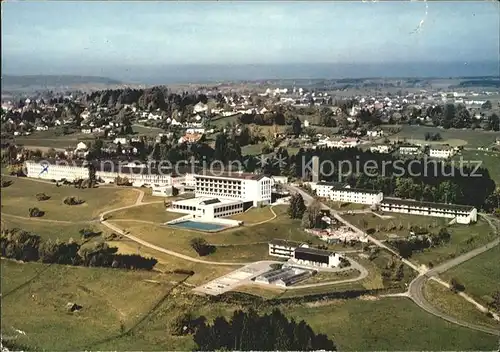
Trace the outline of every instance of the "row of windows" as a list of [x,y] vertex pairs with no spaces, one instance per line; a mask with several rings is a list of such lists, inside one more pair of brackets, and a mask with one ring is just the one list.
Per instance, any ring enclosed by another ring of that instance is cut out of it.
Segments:
[[241,204],[234,204],[236,205],[231,205],[219,207],[215,208],[214,211],[216,213],[231,210],[238,209],[242,209],[243,207],[243,205]]
[[382,209],[391,211],[392,210],[400,210],[410,212],[416,212],[423,213],[425,212],[429,214],[434,213],[444,214],[455,215],[466,215],[470,214],[468,212],[453,210],[438,209],[426,208],[417,208],[401,206],[392,206],[382,205]]

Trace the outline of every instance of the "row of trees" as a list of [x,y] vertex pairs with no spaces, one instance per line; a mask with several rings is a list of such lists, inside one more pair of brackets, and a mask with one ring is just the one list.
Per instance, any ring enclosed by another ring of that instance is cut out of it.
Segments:
[[198,346],[197,351],[231,350],[246,351],[312,351],[317,350],[336,351],[336,344],[324,334],[316,334],[304,320],[297,322],[293,319],[288,319],[279,309],[274,309],[271,313],[260,316],[251,308],[248,312],[236,311],[228,322],[225,317],[221,316],[215,318],[212,325],[203,318],[193,319],[185,316],[179,321],[183,331],[188,333],[194,331],[194,340]]
[[3,230],[0,237],[0,248],[2,257],[25,261],[40,261],[44,263],[50,263],[83,266],[104,267],[151,270],[156,264],[157,260],[153,258],[146,258],[136,254],[131,255],[117,254],[118,249],[114,247],[110,247],[105,243],[87,243],[82,245],[72,240],[65,242],[58,240],[54,241],[50,239],[46,240],[41,239],[38,235],[18,229]]

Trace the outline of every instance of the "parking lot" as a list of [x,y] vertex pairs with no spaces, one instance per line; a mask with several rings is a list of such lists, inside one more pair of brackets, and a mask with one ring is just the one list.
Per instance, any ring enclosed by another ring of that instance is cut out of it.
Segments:
[[270,265],[278,262],[268,261],[260,261],[262,262],[257,262],[247,265],[232,272],[193,289],[194,292],[213,295],[219,295],[251,281],[255,277],[271,269]]

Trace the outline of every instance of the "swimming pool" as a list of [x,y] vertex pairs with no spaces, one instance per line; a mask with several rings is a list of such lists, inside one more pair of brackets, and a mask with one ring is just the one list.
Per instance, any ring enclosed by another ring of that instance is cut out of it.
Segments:
[[168,226],[180,227],[197,230],[206,231],[217,231],[226,228],[226,226],[220,224],[210,223],[200,222],[188,220],[187,221],[179,222]]

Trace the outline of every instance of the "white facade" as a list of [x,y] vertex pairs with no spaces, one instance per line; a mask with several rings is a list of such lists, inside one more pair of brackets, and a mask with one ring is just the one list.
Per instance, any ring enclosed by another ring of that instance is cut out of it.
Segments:
[[338,267],[340,264],[340,254],[328,251],[310,248],[306,245],[302,245],[294,250],[294,256],[291,260],[291,262],[306,266],[315,267],[322,267],[326,268],[331,267]]
[[350,188],[349,186],[343,186],[337,183],[319,182],[311,186],[319,197],[327,198],[337,202],[361,204],[371,205],[380,203],[383,198],[383,193],[379,191],[366,190],[354,188]]
[[181,200],[172,202],[171,206],[168,210],[171,212],[175,212],[179,213],[192,215],[193,217],[208,220],[216,218],[226,217],[241,213],[244,211],[244,204],[239,201],[235,201],[205,197],[197,197],[191,199]]
[[[147,167],[129,167],[116,165],[105,167],[108,165],[99,165],[96,170],[96,179],[101,180],[106,183],[113,183],[117,177],[126,178],[136,187],[157,185],[162,186],[167,186],[172,185],[172,176],[169,174],[164,174],[150,171]],[[88,167],[80,163],[79,164],[70,162],[48,163],[46,162],[42,163],[33,161],[25,161],[27,177],[37,178],[60,181],[64,179],[71,181],[82,179],[87,179],[89,175]]]
[[293,258],[295,249],[300,245],[299,243],[282,240],[274,240],[269,243],[269,255],[284,258]]
[[330,193],[330,199],[339,202],[350,203],[371,205],[380,203],[383,198],[383,193],[379,191],[374,191],[357,189],[353,188],[346,188],[342,189],[333,189]]
[[152,185],[152,196],[155,196],[168,197],[172,196],[173,191],[172,190],[172,186],[168,186]]
[[380,208],[382,211],[402,213],[406,214],[427,216],[448,218],[457,220],[455,221],[460,224],[468,224],[477,222],[477,209],[471,206],[464,206],[449,204],[425,202],[420,202],[412,200],[404,200],[396,198],[384,198],[380,204]]
[[195,181],[195,193],[196,197],[202,196],[207,197],[214,197],[238,200],[244,202],[253,202],[254,206],[260,203],[269,204],[271,201],[271,189],[273,185],[272,179],[266,176],[246,175],[236,173],[229,175],[218,176],[212,175],[204,175],[198,174],[194,175]]
[[453,156],[454,152],[453,148],[433,147],[432,146],[429,150],[429,156],[435,158],[440,158],[447,159]]
[[399,149],[400,154],[405,155],[415,155],[419,153],[420,151],[420,147],[416,146],[401,146]]
[[374,152],[386,154],[390,152],[391,151],[391,147],[388,145],[378,145],[376,146],[372,146],[371,145],[370,150],[373,154]]

